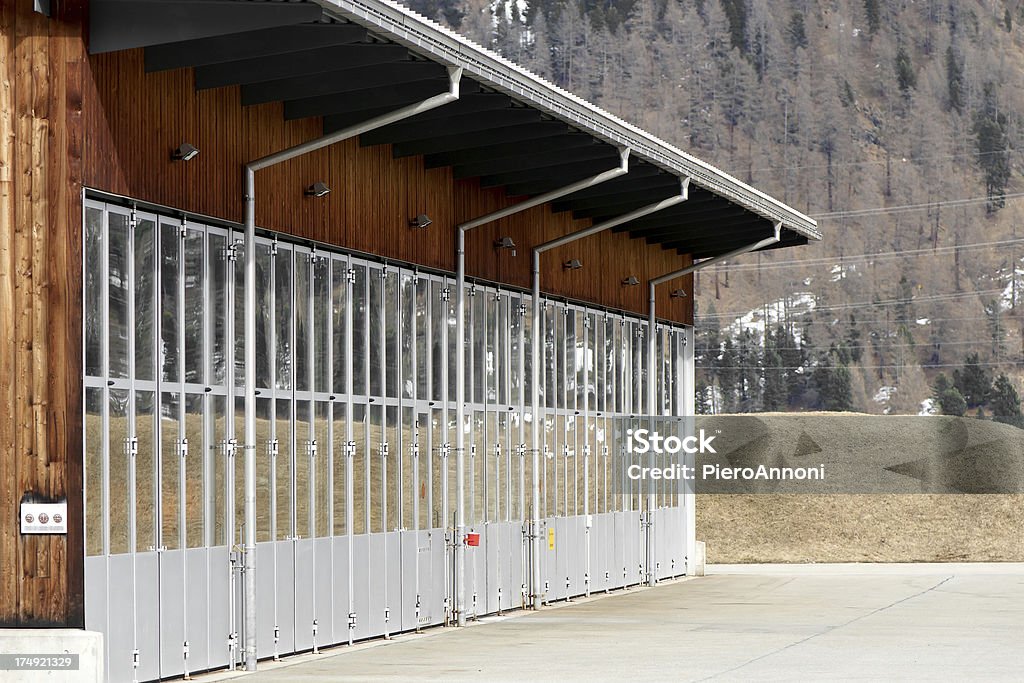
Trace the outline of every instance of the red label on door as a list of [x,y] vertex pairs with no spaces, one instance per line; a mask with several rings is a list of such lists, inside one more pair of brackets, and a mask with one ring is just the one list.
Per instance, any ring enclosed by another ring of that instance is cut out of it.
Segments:
[[480,533],[466,533],[466,545],[471,546],[480,546]]

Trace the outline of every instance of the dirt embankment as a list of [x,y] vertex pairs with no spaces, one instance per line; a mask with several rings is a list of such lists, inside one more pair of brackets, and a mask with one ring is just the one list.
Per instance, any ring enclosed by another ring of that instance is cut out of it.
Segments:
[[[784,416],[776,415],[757,416],[770,426],[772,447],[766,448],[763,457],[778,459],[778,443],[800,444],[802,434],[810,434],[822,451],[809,456],[833,462],[865,457],[881,465],[884,473],[905,477],[909,488],[877,493],[800,493],[789,487],[774,492],[697,495],[697,538],[706,542],[708,562],[860,562],[1024,561],[1024,492],[1019,489],[1020,450],[1024,450],[1024,431],[996,423],[958,418],[872,418],[860,421],[849,415],[838,416],[826,430],[825,415]],[[894,465],[927,461],[929,475],[922,474],[922,468]],[[996,493],[966,493],[979,483]],[[742,455],[746,465],[759,458],[746,449]],[[935,449],[935,433],[942,434],[942,448]],[[805,436],[797,451],[807,451]],[[880,447],[864,448],[869,443]]]

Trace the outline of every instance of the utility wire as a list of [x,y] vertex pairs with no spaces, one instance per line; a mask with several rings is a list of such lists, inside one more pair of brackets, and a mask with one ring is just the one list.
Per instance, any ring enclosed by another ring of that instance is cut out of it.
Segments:
[[[884,307],[898,305],[907,305],[938,301],[945,301],[996,293],[1000,294],[1004,292],[1003,288],[959,293],[950,293],[938,295],[874,301],[851,302],[831,305],[816,306],[796,315],[803,315],[814,312],[820,312],[865,307]],[[734,311],[710,314],[695,313],[695,317],[705,319],[738,318],[752,313],[756,313],[764,309],[764,305],[743,311]],[[767,307],[775,312],[783,305],[779,303]]]
[[975,197],[924,203],[920,204],[911,204],[855,210],[829,212],[811,215],[816,220],[830,220],[834,219],[911,212],[947,206],[963,206],[986,202],[990,202],[994,199],[1008,200],[1024,197],[1024,192],[1006,193],[998,197]]
[[1013,239],[929,248],[898,250],[847,255],[839,255],[800,260],[796,259],[758,264],[747,262],[717,266],[716,269],[733,271],[752,270],[760,270],[780,268],[825,265],[840,267],[849,263],[854,264],[863,261],[898,259],[910,256],[942,255],[954,252],[1024,244],[1024,238]]

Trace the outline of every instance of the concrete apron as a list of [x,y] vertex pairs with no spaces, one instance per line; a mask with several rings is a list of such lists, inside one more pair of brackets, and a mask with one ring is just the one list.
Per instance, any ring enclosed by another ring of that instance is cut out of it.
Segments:
[[34,683],[38,681],[70,683],[91,683],[104,680],[103,655],[103,637],[102,633],[73,629],[6,629],[0,629],[0,679],[6,683]]

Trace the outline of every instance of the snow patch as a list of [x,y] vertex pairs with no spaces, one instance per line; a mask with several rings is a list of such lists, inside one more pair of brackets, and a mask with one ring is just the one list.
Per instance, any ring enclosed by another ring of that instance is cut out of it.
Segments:
[[920,403],[920,409],[918,415],[921,416],[930,416],[938,414],[938,408],[934,399],[930,398],[927,398]]
[[897,391],[897,387],[891,386],[882,386],[877,391],[873,397],[873,401],[880,404],[888,403],[892,396]]
[[916,320],[916,324],[919,325],[923,326],[925,325],[929,325],[931,322],[929,318],[920,318]]
[[[743,331],[749,331],[763,339],[765,334],[766,328],[770,329],[783,322],[788,311],[790,319],[798,318],[814,310],[816,303],[814,295],[810,291],[796,294],[784,299],[779,299],[752,310],[740,317],[722,330],[727,336],[738,337]],[[801,330],[798,326],[793,332],[795,340],[801,344]]]

